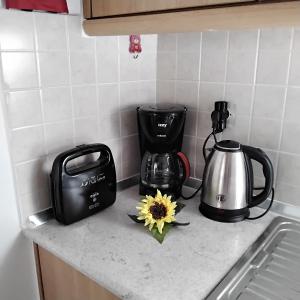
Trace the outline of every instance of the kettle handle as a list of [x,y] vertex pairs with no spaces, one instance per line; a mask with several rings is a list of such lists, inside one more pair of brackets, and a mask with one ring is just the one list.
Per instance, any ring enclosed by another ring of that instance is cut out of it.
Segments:
[[182,180],[184,181],[190,177],[190,169],[191,169],[189,160],[186,155],[182,152],[178,152],[177,154],[182,163],[184,167],[185,173],[185,178]]
[[[264,151],[261,150],[261,149],[243,145],[242,147],[244,152],[248,157],[250,159],[252,159],[262,164],[263,168],[263,172],[265,179],[265,186],[262,192],[255,196],[253,196],[253,186],[250,187],[251,191],[249,199],[248,207],[253,207],[258,205],[267,199],[267,198],[271,192],[273,185],[273,183],[274,173],[272,164],[269,158]],[[253,171],[251,175],[253,177]],[[251,182],[253,182],[253,178],[252,178]]]

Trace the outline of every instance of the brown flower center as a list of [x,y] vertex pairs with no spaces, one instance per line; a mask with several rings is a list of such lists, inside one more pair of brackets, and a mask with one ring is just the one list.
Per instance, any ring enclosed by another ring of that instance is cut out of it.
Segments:
[[155,220],[158,220],[164,218],[167,214],[167,209],[164,205],[157,202],[153,202],[155,203],[149,209],[152,216]]

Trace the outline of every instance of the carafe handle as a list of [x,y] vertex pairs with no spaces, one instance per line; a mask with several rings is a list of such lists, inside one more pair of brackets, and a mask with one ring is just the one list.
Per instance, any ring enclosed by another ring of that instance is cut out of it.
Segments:
[[[265,179],[265,184],[264,188],[262,192],[255,196],[253,196],[253,186],[250,187],[251,189],[250,199],[249,200],[248,207],[253,207],[258,205],[267,199],[267,198],[270,194],[273,186],[273,180],[274,176],[273,167],[271,162],[269,158],[264,151],[261,150],[261,149],[243,145],[242,147],[244,152],[248,157],[251,161],[251,159],[256,161],[260,163],[263,167],[263,172]],[[251,177],[252,175],[253,177],[253,171],[252,173]],[[253,183],[253,179],[252,177],[252,181]]]
[[184,181],[190,177],[190,164],[189,160],[186,155],[182,152],[178,152],[177,154],[183,165],[184,166],[185,176],[183,180]]

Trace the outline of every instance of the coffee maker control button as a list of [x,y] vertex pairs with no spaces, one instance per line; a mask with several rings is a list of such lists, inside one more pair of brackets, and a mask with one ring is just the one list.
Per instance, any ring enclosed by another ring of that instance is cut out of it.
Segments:
[[223,194],[219,194],[216,196],[216,200],[219,202],[225,202],[226,198],[225,200],[225,195]]

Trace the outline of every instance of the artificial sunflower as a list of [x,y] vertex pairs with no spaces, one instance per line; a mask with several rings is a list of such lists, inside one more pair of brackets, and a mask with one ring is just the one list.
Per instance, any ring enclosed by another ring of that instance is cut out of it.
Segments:
[[163,197],[161,193],[158,189],[155,197],[149,196],[145,196],[145,198],[141,200],[140,204],[137,208],[139,212],[138,215],[134,215],[128,214],[128,215],[134,222],[139,223],[144,223],[144,226],[149,226],[149,229],[154,238],[159,242],[162,243],[167,233],[171,227],[176,226],[185,226],[190,224],[188,223],[176,222],[175,215],[183,209],[185,205],[179,202],[175,202],[171,201],[171,196],[165,195]]
[[158,230],[161,235],[163,230],[165,223],[170,223],[176,221],[175,216],[175,209],[177,205],[176,202],[171,202],[171,196],[167,196],[165,193],[164,197],[158,189],[155,197],[150,196],[146,196],[146,198],[141,200],[140,206],[136,207],[139,211],[138,220],[144,220],[145,222],[144,226],[149,226],[150,232],[155,224],[156,224]]

